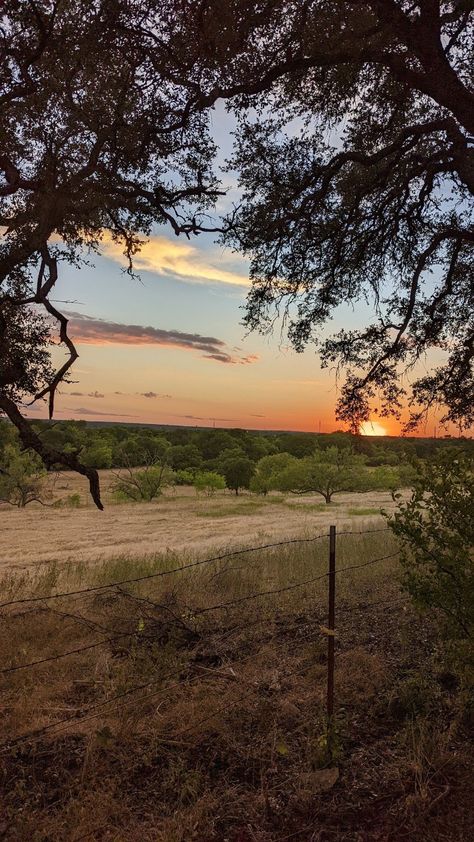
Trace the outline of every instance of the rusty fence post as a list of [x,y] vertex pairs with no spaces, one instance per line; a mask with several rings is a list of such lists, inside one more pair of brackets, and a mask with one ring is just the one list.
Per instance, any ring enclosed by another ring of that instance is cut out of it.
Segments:
[[328,662],[327,685],[327,711],[329,734],[331,729],[334,712],[334,667],[335,653],[334,655],[335,643],[334,633],[335,625],[335,597],[336,575],[336,525],[331,525],[329,535],[329,562],[328,581],[329,585],[328,590],[328,632]]

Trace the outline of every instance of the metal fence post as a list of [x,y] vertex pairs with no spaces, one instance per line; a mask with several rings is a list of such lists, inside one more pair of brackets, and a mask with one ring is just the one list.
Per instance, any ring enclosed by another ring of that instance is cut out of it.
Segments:
[[329,632],[328,639],[328,663],[327,686],[327,713],[329,726],[331,726],[334,710],[334,655],[335,641],[334,637],[335,621],[335,596],[336,574],[336,525],[331,525],[329,535],[329,567],[328,578],[329,582],[328,593],[328,628]]

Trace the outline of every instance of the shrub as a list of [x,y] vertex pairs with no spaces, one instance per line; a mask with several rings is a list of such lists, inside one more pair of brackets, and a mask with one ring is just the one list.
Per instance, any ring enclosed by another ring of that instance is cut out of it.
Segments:
[[44,504],[48,495],[44,487],[44,480],[46,472],[39,457],[28,451],[20,451],[17,445],[9,444],[4,449],[1,460],[0,469],[0,501],[22,508],[34,501]]
[[189,470],[179,470],[175,472],[175,484],[179,486],[186,486],[194,484],[195,476],[193,472]]
[[401,560],[404,570],[404,585],[418,607],[439,612],[444,619],[443,626],[450,637],[467,639],[472,644],[474,626],[474,459],[466,455],[447,452],[436,461],[423,467],[416,481],[410,501],[399,503],[398,510],[390,521],[390,526],[401,542]]
[[66,505],[70,508],[79,508],[81,504],[81,497],[79,493],[74,493],[67,496]]
[[122,500],[138,502],[150,502],[160,496],[163,492],[164,488],[173,484],[174,478],[173,472],[165,465],[152,465],[140,470],[135,471],[129,469],[116,475],[112,488],[114,495],[118,500]]
[[197,493],[204,493],[208,496],[212,496],[219,490],[223,490],[226,484],[223,476],[217,472],[209,471],[205,471],[197,474],[194,478],[193,483]]

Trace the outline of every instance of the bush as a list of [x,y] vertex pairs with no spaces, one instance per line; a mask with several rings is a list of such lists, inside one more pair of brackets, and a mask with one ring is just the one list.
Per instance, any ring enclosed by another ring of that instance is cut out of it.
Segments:
[[444,629],[450,637],[470,641],[471,649],[474,627],[474,458],[448,451],[434,463],[424,465],[417,479],[409,502],[400,502],[398,510],[390,521],[390,526],[401,541],[401,560],[404,570],[404,585],[419,608],[441,612]]
[[68,496],[66,500],[66,505],[70,508],[79,508],[81,504],[81,497],[79,493],[75,493],[68,495]]
[[1,460],[0,469],[0,501],[22,508],[32,502],[39,502],[43,504],[48,496],[44,487],[44,480],[46,472],[39,457],[29,451],[20,451],[17,445],[9,444],[4,448]]
[[197,493],[204,493],[208,496],[212,496],[219,490],[223,490],[226,484],[223,476],[216,472],[208,471],[197,473],[194,478],[193,483]]
[[189,470],[179,470],[175,472],[175,484],[179,486],[186,486],[193,485],[194,483],[195,476],[193,472]]
[[134,471],[130,469],[117,475],[112,487],[114,495],[117,500],[121,500],[139,502],[150,502],[158,497],[162,495],[164,488],[174,483],[174,473],[165,465],[157,465],[155,466],[147,466],[145,469]]

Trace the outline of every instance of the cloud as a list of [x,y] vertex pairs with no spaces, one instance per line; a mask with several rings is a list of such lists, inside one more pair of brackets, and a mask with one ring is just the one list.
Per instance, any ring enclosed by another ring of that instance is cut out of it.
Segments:
[[149,391],[142,393],[138,393],[139,395],[149,399],[153,399],[157,398],[164,399],[168,399],[172,398],[172,396],[168,394],[160,394],[153,391]]
[[68,312],[70,335],[79,344],[103,345],[107,344],[130,345],[147,345],[178,348],[184,350],[199,352],[202,357],[228,364],[249,364],[258,360],[257,354],[243,357],[229,353],[226,343],[220,339],[195,333],[188,333],[176,330],[164,330],[150,326],[130,325],[99,319],[88,315],[75,312]]
[[260,414],[251,414],[250,417],[260,418],[264,418],[267,416]]
[[101,399],[105,397],[105,395],[101,393],[99,393],[96,389],[96,391],[88,393],[84,393],[79,391],[74,391],[64,394],[67,394],[71,396],[86,397],[90,397],[98,399]]
[[117,413],[105,412],[99,410],[97,411],[90,409],[86,407],[66,407],[66,410],[82,414],[80,415],[99,416],[129,417],[137,417],[139,416],[121,413]]
[[[209,253],[197,248],[188,241],[184,240],[170,240],[164,237],[153,236],[142,247],[140,251],[134,258],[134,265],[137,270],[154,272],[162,276],[172,276],[193,283],[222,284],[243,287],[249,287],[248,273],[241,274],[223,266],[223,255],[219,252]],[[126,266],[127,262],[123,254],[123,246],[113,241],[110,236],[105,235],[102,241],[101,248],[105,256]]]
[[207,421],[207,422],[211,421],[215,422],[215,421],[227,423],[236,423],[238,419],[232,419],[212,417],[211,416],[205,417],[201,417],[190,414],[180,415],[174,413],[174,417],[179,418],[183,418],[188,420],[203,421]]

